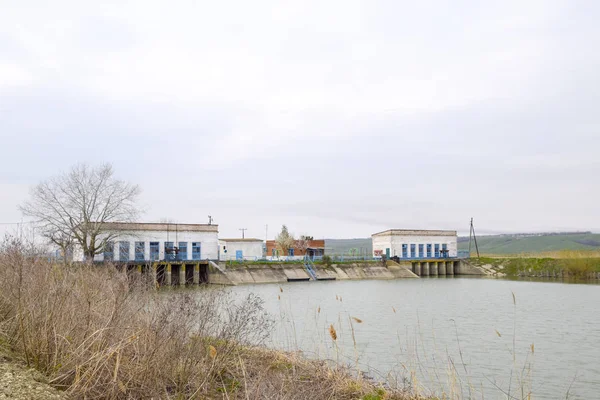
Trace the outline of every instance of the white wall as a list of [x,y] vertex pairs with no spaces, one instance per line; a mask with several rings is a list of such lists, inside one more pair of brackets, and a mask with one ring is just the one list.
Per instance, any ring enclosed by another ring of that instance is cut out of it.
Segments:
[[[390,248],[390,256],[397,256],[403,259],[402,252],[402,245],[407,243],[408,258],[414,258],[419,256],[419,244],[424,244],[423,256],[427,258],[427,250],[426,245],[431,243],[431,257],[435,257],[435,244],[439,244],[441,252],[442,248],[442,244],[446,244],[449,251],[447,256],[452,257],[457,257],[457,235],[447,235],[389,235],[373,236],[372,238],[374,255],[376,250],[382,250],[384,255],[386,248]],[[411,244],[415,244],[415,254],[411,254]]]
[[[129,260],[135,260],[135,242],[144,242],[144,260],[150,260],[150,242],[159,242],[159,260],[165,260],[164,243],[168,241],[174,242],[174,246],[179,247],[179,242],[187,242],[187,260],[192,260],[192,242],[201,242],[201,247],[200,260],[217,260],[219,255],[218,232],[179,231],[176,235],[174,231],[154,231],[144,230],[128,232],[114,240],[113,261],[119,261],[119,242],[124,241],[129,243]],[[74,260],[83,261],[83,255],[80,249],[75,252]],[[95,256],[94,261],[105,261],[102,253]]]
[[[263,258],[263,241],[219,241],[219,245],[220,257],[221,260],[236,260],[236,251],[241,250],[245,260],[259,259]],[[227,253],[224,253],[223,245],[227,247]]]

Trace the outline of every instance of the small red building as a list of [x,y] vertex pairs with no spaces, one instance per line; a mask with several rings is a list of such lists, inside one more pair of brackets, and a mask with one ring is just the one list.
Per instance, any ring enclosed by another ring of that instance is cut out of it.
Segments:
[[299,259],[307,255],[311,258],[316,257],[321,257],[324,255],[325,247],[325,240],[296,240],[293,248],[280,250],[275,240],[266,240],[266,256],[269,258],[276,258],[281,257],[286,258],[293,257]]

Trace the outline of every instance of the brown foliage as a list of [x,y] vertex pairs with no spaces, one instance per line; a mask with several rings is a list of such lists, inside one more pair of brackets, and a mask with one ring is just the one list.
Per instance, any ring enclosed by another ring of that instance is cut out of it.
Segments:
[[[51,384],[75,398],[99,399],[162,398],[269,398],[304,399],[322,398],[351,399],[383,391],[367,379],[354,377],[347,371],[320,361],[310,361],[295,355],[255,347],[266,339],[272,322],[265,313],[260,299],[251,295],[242,302],[235,302],[224,290],[208,288],[193,291],[157,291],[151,286],[110,266],[74,266],[56,265],[25,250],[21,242],[7,240],[0,248],[0,338],[5,342],[31,366],[47,375]],[[388,393],[386,398],[405,398],[403,393]]]

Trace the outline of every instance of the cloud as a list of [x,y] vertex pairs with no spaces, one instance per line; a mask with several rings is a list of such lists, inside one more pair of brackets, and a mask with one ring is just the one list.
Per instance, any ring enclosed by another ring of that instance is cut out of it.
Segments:
[[[0,137],[10,150],[0,160],[0,184],[30,185],[77,162],[112,162],[120,176],[143,186],[148,219],[172,218],[184,222],[204,222],[209,213],[219,221],[223,235],[236,235],[240,223],[262,235],[263,227],[287,223],[293,231],[333,237],[364,236],[389,227],[460,228],[473,215],[487,231],[524,231],[536,229],[600,229],[593,199],[600,194],[592,183],[600,171],[597,160],[600,86],[596,78],[600,57],[591,39],[598,34],[590,2],[585,9],[576,3],[557,0],[490,4],[333,1],[231,3],[181,2],[176,4],[142,1],[106,2],[92,6],[70,0],[43,5],[27,0],[6,8],[0,17]],[[3,209],[14,210],[25,194],[1,201]],[[13,210],[3,218],[18,221],[21,216]]]

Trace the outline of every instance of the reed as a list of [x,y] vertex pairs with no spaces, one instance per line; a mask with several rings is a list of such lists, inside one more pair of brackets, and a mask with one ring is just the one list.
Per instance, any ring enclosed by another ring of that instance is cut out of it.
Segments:
[[[404,399],[412,398],[405,393],[391,390],[382,391],[378,384],[343,367],[333,366],[325,360],[309,360],[297,354],[265,349],[262,345],[273,328],[273,321],[264,311],[262,300],[251,294],[240,302],[219,289],[196,290],[193,297],[186,291],[158,291],[151,285],[108,266],[76,266],[55,265],[38,256],[17,240],[6,240],[0,247],[0,340],[21,356],[26,364],[42,372],[52,385],[64,391],[70,398],[101,399],[163,398],[184,399],[228,398],[343,399],[377,398]],[[336,342],[338,334],[332,324],[330,334]]]

